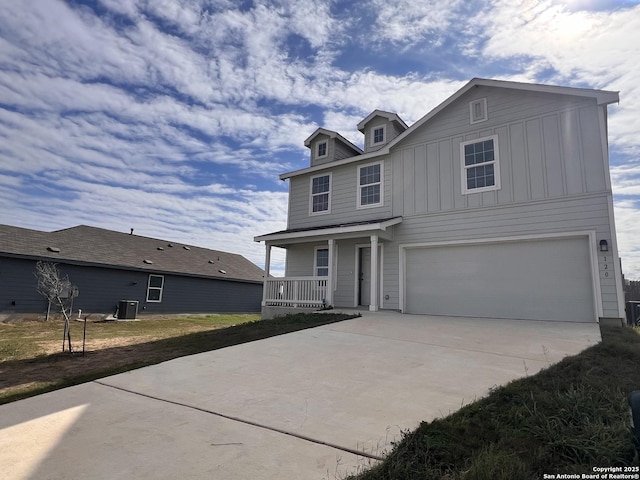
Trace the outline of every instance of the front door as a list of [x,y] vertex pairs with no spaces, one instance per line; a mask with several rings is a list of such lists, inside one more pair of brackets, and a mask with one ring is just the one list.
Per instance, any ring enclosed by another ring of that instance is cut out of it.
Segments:
[[370,306],[371,272],[371,247],[364,247],[359,249],[359,300],[358,304],[362,306]]

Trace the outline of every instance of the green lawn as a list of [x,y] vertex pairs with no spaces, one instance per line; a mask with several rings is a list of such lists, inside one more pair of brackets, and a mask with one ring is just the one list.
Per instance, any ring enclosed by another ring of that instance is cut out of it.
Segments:
[[625,466],[639,465],[630,434],[630,416],[627,398],[629,392],[640,389],[640,329],[602,328],[603,342],[544,370],[536,375],[517,380],[494,390],[486,397],[444,418],[421,424],[414,432],[406,432],[382,463],[370,470],[352,478],[362,480],[417,480],[436,479],[459,480],[483,479],[502,480],[540,480],[547,474],[592,474],[592,467]]
[[[148,318],[142,317],[139,321],[117,322],[111,321],[95,322],[87,321],[87,338],[90,343],[101,343],[96,340],[125,339],[127,343],[141,343],[146,341],[179,336],[189,333],[217,329],[258,320],[260,315],[205,315],[179,316],[163,318],[153,317]],[[60,319],[47,321],[30,321],[7,323],[0,323],[0,361],[14,360],[35,358],[55,352],[61,351],[62,347],[63,324]],[[82,350],[83,322],[72,321],[70,325],[74,350]]]

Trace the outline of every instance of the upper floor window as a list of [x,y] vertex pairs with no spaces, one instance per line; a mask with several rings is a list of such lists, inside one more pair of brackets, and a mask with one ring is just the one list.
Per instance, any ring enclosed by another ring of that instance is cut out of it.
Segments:
[[322,247],[316,247],[315,252],[314,266],[314,270],[315,276],[328,276],[329,268],[329,252],[328,248]]
[[331,174],[327,174],[323,175],[317,176],[311,178],[311,187],[310,210],[310,214],[327,213],[330,211],[331,178]]
[[358,208],[365,207],[369,207],[382,205],[382,185],[383,171],[382,162],[366,165],[358,167]]
[[164,280],[164,276],[160,275],[149,275],[148,282],[147,296],[146,301],[149,302],[162,302],[162,297]]
[[500,189],[499,163],[498,136],[493,136],[461,143],[462,177],[462,193],[465,194]]
[[375,127],[372,129],[372,133],[371,144],[374,145],[385,143],[386,134],[386,130],[384,125],[380,125],[382,126]]
[[472,124],[482,122],[488,120],[487,109],[487,98],[483,98],[470,102],[470,123]]
[[324,141],[317,143],[316,158],[322,158],[327,156],[328,154],[328,143],[327,141]]

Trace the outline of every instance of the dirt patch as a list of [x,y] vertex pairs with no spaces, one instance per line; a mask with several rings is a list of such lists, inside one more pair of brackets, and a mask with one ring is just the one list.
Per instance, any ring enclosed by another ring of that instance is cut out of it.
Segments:
[[[87,339],[83,356],[82,339],[75,336],[72,340],[73,353],[62,352],[62,339],[54,341],[37,341],[40,356],[31,359],[13,360],[0,362],[0,397],[12,394],[31,386],[56,382],[70,378],[88,375],[133,364],[146,364],[161,361],[167,357],[167,352],[153,343],[166,337],[155,335],[138,335],[109,338]],[[202,327],[195,326],[191,328],[183,328],[181,333],[185,334],[203,331]],[[4,327],[10,328],[12,324],[3,323]]]

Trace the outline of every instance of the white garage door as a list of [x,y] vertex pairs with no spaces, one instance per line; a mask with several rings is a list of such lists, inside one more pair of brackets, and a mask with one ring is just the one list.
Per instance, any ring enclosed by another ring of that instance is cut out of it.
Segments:
[[405,270],[406,312],[423,314],[484,317],[572,321],[595,321],[594,304],[588,237],[569,238],[439,247],[407,248]]

